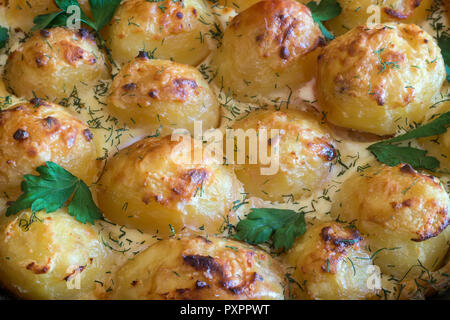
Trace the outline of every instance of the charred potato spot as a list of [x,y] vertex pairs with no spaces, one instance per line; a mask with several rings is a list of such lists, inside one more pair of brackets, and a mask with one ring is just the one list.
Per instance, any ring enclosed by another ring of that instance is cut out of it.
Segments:
[[207,42],[199,39],[199,35],[209,33],[209,25],[215,21],[209,9],[202,1],[194,0],[175,1],[167,0],[158,3],[141,0],[127,0],[121,4],[105,33],[106,40],[112,51],[113,58],[123,65],[135,57],[138,53],[146,48],[154,49],[154,58],[165,59],[172,59],[177,62],[196,65],[210,52]]
[[169,133],[174,128],[184,128],[193,133],[194,127],[194,121],[203,121],[204,130],[217,127],[219,123],[219,107],[217,98],[198,70],[193,67],[163,60],[153,60],[138,57],[130,63],[123,67],[112,83],[112,93],[109,98],[109,105],[112,111],[125,121],[131,118],[136,125],[150,129],[156,130],[162,126],[163,134]]
[[[231,169],[224,166],[213,158],[204,158],[202,164],[190,164],[192,160],[185,158],[187,154],[192,154],[193,142],[171,141],[170,135],[163,138],[151,138],[142,140],[120,151],[107,165],[104,173],[99,182],[99,206],[112,221],[149,232],[156,232],[160,235],[167,235],[171,232],[169,223],[178,233],[181,229],[196,233],[201,232],[199,228],[203,225],[206,233],[216,233],[223,222],[224,217],[228,217],[231,221],[235,221],[236,213],[231,210],[234,201],[240,198],[241,187]],[[122,210],[126,202],[128,209]]]
[[248,101],[255,95],[267,95],[278,88],[295,87],[311,79],[313,72],[313,51],[320,43],[322,34],[312,18],[311,13],[307,7],[291,0],[266,0],[257,3],[234,17],[229,27],[225,31],[222,45],[213,59],[213,63],[218,72],[216,79],[218,84],[230,89],[239,100]]
[[[247,158],[246,163],[235,165],[235,172],[239,180],[243,182],[246,190],[250,195],[273,201],[283,201],[283,195],[292,194],[294,198],[305,198],[324,185],[330,179],[330,169],[336,156],[336,152],[329,130],[321,125],[315,116],[303,111],[288,110],[284,111],[257,111],[249,115],[246,119],[238,121],[233,125],[233,129],[252,129],[256,130],[265,129],[269,137],[272,129],[279,129],[279,135],[268,140],[267,154],[274,157],[274,153],[278,150],[279,158],[279,168],[273,175],[264,175],[260,169],[270,167],[270,165],[263,164],[259,158],[257,164],[251,164]],[[247,157],[249,154],[249,147],[246,141],[245,151]]]
[[0,146],[0,164],[0,188],[1,192],[7,192],[12,195],[18,190],[24,174],[33,174],[36,167],[43,165],[47,161],[54,161],[77,176],[81,178],[87,183],[91,183],[97,175],[96,148],[90,140],[94,137],[87,126],[67,112],[62,106],[41,102],[39,107],[32,103],[26,103],[0,112]]
[[332,222],[322,222],[308,228],[307,232],[295,241],[293,248],[287,252],[285,259],[295,270],[293,275],[299,286],[294,291],[294,298],[301,299],[362,299],[372,297],[376,292],[367,287],[368,267],[372,264],[365,246],[365,242],[358,231],[350,226]]
[[[37,221],[28,210],[11,217],[0,216],[0,271],[0,282],[8,289],[22,298],[33,299],[93,299],[93,292],[96,278],[101,280],[106,271],[110,268],[112,263],[109,253],[97,233],[91,226],[80,223],[68,214],[67,209],[61,209],[53,213],[36,213]],[[79,274],[80,286],[79,290],[69,290],[67,283]]]
[[339,37],[324,49],[319,60],[319,68],[317,82],[318,100],[329,121],[340,126],[381,135],[394,134],[399,124],[423,121],[428,108],[432,103],[433,96],[438,93],[445,77],[444,66],[440,50],[433,38],[416,25],[390,25],[360,26]]
[[81,35],[68,29],[58,27],[35,33],[15,50],[8,58],[4,77],[10,88],[16,95],[30,99],[37,96],[52,100],[62,99],[70,95],[74,87],[80,84],[100,79],[106,79],[109,75],[103,55],[93,39]]
[[[164,240],[160,241],[141,253],[133,260],[124,265],[114,280],[115,286],[108,298],[115,299],[205,299],[283,299],[282,278],[282,270],[277,262],[272,259],[268,254],[235,241],[212,237],[208,237],[207,243],[201,237]],[[162,251],[166,253],[161,256]]]
[[[344,183],[332,208],[332,214],[348,221],[354,221],[359,230],[367,236],[367,240],[373,252],[381,250],[375,262],[381,267],[382,271],[400,278],[405,276],[410,268],[419,261],[430,270],[437,268],[444,257],[448,248],[446,244],[447,228],[449,222],[448,207],[448,196],[437,179],[417,172],[408,165],[400,165],[396,167],[375,167],[365,171],[363,175],[355,175]],[[413,271],[408,277],[415,276]]]

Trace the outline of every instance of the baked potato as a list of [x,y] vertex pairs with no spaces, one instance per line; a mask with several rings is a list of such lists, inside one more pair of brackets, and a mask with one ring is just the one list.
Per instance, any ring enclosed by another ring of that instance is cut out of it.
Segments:
[[55,162],[76,176],[83,180],[89,185],[95,180],[98,173],[98,165],[96,161],[97,156],[92,133],[86,125],[68,112],[61,106],[36,99],[28,103],[18,104],[9,109],[0,111],[0,193],[5,192],[11,196],[18,192],[24,174],[36,174],[35,169],[49,161]]
[[209,86],[208,82],[204,80],[200,72],[192,66],[180,64],[170,61],[149,59],[145,53],[141,52],[140,56],[124,66],[114,79],[111,88],[111,94],[109,98],[109,107],[117,116],[126,121],[131,119],[131,123],[141,127],[159,129],[162,125],[162,132],[169,132],[173,129],[182,128],[194,133],[194,121],[201,121],[204,130],[217,127],[219,123],[220,110],[217,98]]
[[197,0],[174,1],[170,0],[155,1],[137,0],[127,0],[122,2],[110,24],[104,32],[107,45],[111,49],[113,58],[122,65],[130,61],[138,55],[139,51],[152,51],[154,58],[172,60],[181,63],[196,65],[206,57],[210,51],[208,44],[209,31],[213,26],[215,20],[205,2]]
[[235,16],[224,33],[222,45],[213,57],[212,64],[217,71],[216,84],[226,92],[230,91],[232,95],[242,101],[250,101],[257,96],[267,96],[276,89],[289,87],[294,88],[308,81],[313,77],[316,65],[315,61],[317,54],[316,48],[323,43],[322,33],[319,28],[314,22],[309,9],[305,6],[293,0],[265,0],[257,3]]
[[335,222],[319,222],[307,229],[306,233],[296,240],[292,249],[287,252],[285,258],[288,263],[295,268],[292,275],[296,283],[291,283],[289,288],[291,296],[296,299],[318,300],[365,299],[373,296],[378,291],[369,285],[372,272],[369,268],[372,264],[369,253],[365,247],[365,242],[357,229]]
[[9,56],[5,69],[4,77],[10,89],[16,95],[27,99],[38,98],[58,102],[70,95],[75,87],[102,79],[109,79],[109,72],[103,54],[99,49],[92,35],[86,30],[75,31],[60,27],[47,29],[37,31],[14,51]]
[[435,40],[418,26],[401,24],[383,24],[372,26],[359,26],[332,41],[322,52],[319,58],[317,85],[318,101],[330,122],[339,126],[380,135],[390,135],[395,133],[399,126],[407,127],[410,123],[423,121],[434,96],[439,92],[445,78],[444,64],[440,50]]
[[196,146],[189,136],[178,141],[172,141],[170,136],[144,139],[122,150],[108,162],[98,185],[99,189],[98,198],[99,206],[105,214],[107,218],[116,223],[165,236],[175,232],[185,231],[210,234],[219,232],[222,226],[236,221],[236,213],[232,210],[233,202],[241,198],[242,189],[231,168],[224,166],[213,156],[204,156],[202,160],[198,162],[191,158],[194,153]]
[[8,217],[0,215],[0,283],[21,298],[32,299],[94,299],[93,293],[96,287],[95,280],[102,281],[111,266],[110,251],[103,244],[96,230],[90,225],[82,224],[69,215],[66,209],[61,209],[51,214],[41,213],[32,214],[29,210],[23,211],[17,215]]
[[[330,170],[337,153],[333,145],[334,143],[329,131],[325,126],[321,125],[319,119],[306,111],[290,110],[282,111],[264,110],[250,113],[248,117],[233,124],[232,128],[236,130],[243,130],[243,132],[234,131],[236,136],[243,135],[249,129],[254,130],[254,137],[258,136],[258,159],[252,159],[249,150],[249,144],[244,141],[237,139],[235,174],[242,183],[243,181],[246,190],[250,195],[259,197],[266,200],[282,202],[284,196],[290,195],[297,199],[307,197],[324,185],[331,177]],[[270,164],[264,163],[261,158],[261,153],[269,155],[272,160]],[[239,158],[245,150],[244,164]],[[280,130],[272,136],[271,129]],[[267,132],[265,136],[258,130],[263,130]],[[261,149],[264,144],[266,148]]]
[[161,240],[136,256],[136,258],[126,263],[115,275],[114,282],[115,286],[110,295],[109,299],[134,300],[188,299],[201,300],[222,299],[233,300],[283,299],[283,275],[281,266],[267,253],[236,241],[219,238],[198,236],[178,239]]
[[333,216],[348,222],[352,221],[366,238],[376,265],[380,266],[383,273],[393,276],[397,279],[412,278],[425,270],[434,271],[439,267],[448,251],[449,232],[448,195],[440,184],[438,179],[418,172],[407,164],[401,164],[395,167],[384,166],[374,166],[360,174],[356,174],[344,182],[333,204],[331,212]]

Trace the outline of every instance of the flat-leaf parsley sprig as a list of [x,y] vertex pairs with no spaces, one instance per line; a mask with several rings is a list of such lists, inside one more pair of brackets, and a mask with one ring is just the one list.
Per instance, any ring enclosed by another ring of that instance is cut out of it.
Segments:
[[450,82],[450,35],[446,32],[444,32],[439,35],[437,39],[438,40],[438,44],[441,50],[441,51],[445,64],[446,71],[447,75],[446,79]]
[[412,146],[402,146],[397,143],[419,138],[430,137],[445,133],[450,124],[450,112],[446,112],[431,122],[399,136],[370,145],[367,149],[381,162],[390,166],[395,166],[401,163],[407,163],[416,169],[425,169],[433,171],[440,166],[440,162],[435,158],[430,156],[426,156],[427,151],[411,147]]
[[321,0],[318,5],[314,0],[306,4],[310,10],[312,14],[313,19],[319,26],[322,32],[326,39],[330,40],[334,39],[334,35],[326,29],[322,22],[330,20],[336,17],[341,13],[342,9],[339,3],[335,0]]
[[89,187],[80,179],[54,162],[47,161],[45,166],[40,166],[35,170],[41,175],[37,176],[29,174],[24,175],[24,180],[21,185],[22,195],[7,208],[6,216],[10,216],[18,213],[23,210],[30,208],[32,212],[37,212],[45,210],[48,213],[54,212],[65,205],[71,199],[68,205],[68,210],[69,214],[82,223],[88,222],[92,224],[97,220],[102,218],[102,213],[93,200]]
[[250,214],[244,219],[239,222],[236,227],[236,233],[233,237],[239,240],[245,241],[251,244],[260,244],[272,240],[274,248],[287,250],[291,248],[295,239],[306,232],[306,225],[304,213],[286,209],[266,208],[252,208]]

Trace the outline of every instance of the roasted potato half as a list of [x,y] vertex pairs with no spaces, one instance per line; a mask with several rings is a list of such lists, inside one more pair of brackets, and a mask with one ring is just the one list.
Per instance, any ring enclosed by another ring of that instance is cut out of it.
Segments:
[[425,270],[433,271],[438,268],[448,251],[449,231],[447,227],[449,220],[448,208],[449,200],[447,193],[436,178],[419,173],[407,164],[402,164],[395,167],[381,166],[375,166],[360,174],[356,174],[344,182],[333,204],[332,215],[348,222],[352,221],[366,238],[374,258],[374,263],[380,266],[383,273],[391,275],[398,279],[411,278]]
[[116,272],[114,281],[115,286],[110,295],[110,299],[141,300],[181,299],[196,300],[227,299],[232,300],[283,299],[283,274],[278,263],[267,253],[236,241],[219,238],[197,236],[199,237],[162,240],[142,252]]
[[85,124],[66,111],[63,107],[36,99],[32,102],[15,105],[11,108],[0,112],[0,192],[11,195],[18,191],[24,174],[32,174],[36,173],[35,169],[47,161],[55,162],[89,184],[95,180],[98,172],[97,156],[92,133]]
[[[336,151],[333,146],[333,141],[327,128],[319,123],[319,119],[310,113],[296,110],[276,111],[272,110],[251,112],[248,117],[234,123],[233,129],[242,131],[235,131],[237,145],[235,159],[235,172],[239,180],[244,183],[246,191],[253,195],[266,200],[283,202],[283,196],[291,195],[295,198],[303,198],[308,196],[325,184],[330,179],[330,168],[336,155]],[[265,163],[261,155],[268,154],[271,163]],[[246,143],[243,138],[246,133],[250,142],[252,135],[255,141]],[[245,150],[244,164],[239,160]],[[251,150],[250,143],[258,148]]]
[[101,281],[111,267],[110,252],[103,244],[96,230],[90,225],[82,224],[69,215],[66,209],[61,209],[51,214],[41,213],[33,214],[28,210],[22,212],[15,216],[0,216],[0,281],[2,285],[21,298],[32,299],[94,299],[93,293],[96,287],[95,279]]
[[365,248],[365,243],[358,230],[337,222],[322,222],[308,228],[307,232],[295,241],[293,248],[288,251],[285,258],[289,264],[295,268],[292,275],[296,283],[291,283],[288,288],[292,297],[296,299],[329,300],[349,299],[353,300],[369,298],[376,293],[376,289],[370,287],[370,281],[369,277],[373,271],[369,269],[372,264],[369,253]]
[[98,201],[100,207],[108,218],[114,222],[149,232],[155,232],[162,236],[181,231],[217,233],[224,223],[236,221],[236,214],[232,209],[234,201],[241,198],[242,189],[231,168],[224,166],[212,156],[206,156],[196,164],[193,158],[195,142],[186,136],[178,141],[172,141],[170,135],[163,138],[150,138],[142,140],[122,150],[109,161],[99,183]]
[[229,88],[233,95],[243,101],[250,101],[257,95],[266,96],[278,88],[295,87],[311,79],[314,75],[316,54],[314,50],[323,42],[322,34],[318,26],[313,21],[310,10],[305,6],[293,0],[265,0],[255,4],[234,17],[224,34],[222,46],[218,49],[211,64],[218,70],[215,79],[217,85],[224,88],[227,93]]
[[122,64],[129,62],[143,50],[151,51],[155,58],[171,60],[182,63],[196,65],[206,57],[210,51],[207,39],[209,31],[213,24],[214,20],[213,16],[205,2],[198,0],[191,0],[175,1],[169,0],[157,1],[135,0],[126,0],[120,6],[110,24],[105,31],[105,38],[115,60]]
[[123,67],[112,83],[112,92],[109,98],[109,106],[113,112],[125,121],[130,121],[138,126],[157,129],[161,126],[163,132],[168,132],[172,129],[182,128],[194,133],[194,121],[201,121],[204,130],[218,126],[220,113],[217,97],[204,79],[199,71],[192,66],[180,64],[166,60],[159,60],[149,59],[145,53],[141,52],[140,56]]
[[70,95],[75,87],[89,82],[108,78],[109,74],[103,54],[99,49],[93,37],[87,30],[83,29],[77,32],[61,27],[37,31],[9,55],[4,76],[9,88],[18,96],[30,99],[37,97],[51,101],[59,101]]
[[[383,0],[379,1],[369,0],[337,0],[342,9],[341,13],[335,18],[326,22],[326,26],[336,35],[341,35],[354,28],[360,25],[364,25],[368,23],[386,23],[390,22],[407,23],[413,23],[418,25],[427,20],[428,10],[433,0]],[[306,3],[311,0],[303,0],[301,2]]]
[[317,81],[318,100],[329,121],[339,126],[380,135],[394,134],[399,126],[406,127],[410,123],[423,121],[428,107],[432,105],[432,97],[438,93],[445,78],[445,70],[441,52],[435,40],[418,26],[401,24],[383,24],[372,26],[359,26],[332,41],[322,52],[319,58],[319,67]]

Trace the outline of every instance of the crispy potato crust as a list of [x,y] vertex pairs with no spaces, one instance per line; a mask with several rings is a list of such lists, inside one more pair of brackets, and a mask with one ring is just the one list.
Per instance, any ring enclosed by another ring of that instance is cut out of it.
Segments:
[[189,0],[179,1],[165,0],[158,2],[151,2],[144,0],[127,0],[121,4],[110,24],[105,31],[105,38],[112,51],[113,58],[122,64],[129,62],[142,50],[154,51],[155,58],[164,59],[172,59],[177,62],[194,65],[198,64],[210,51],[206,40],[202,38],[201,34],[206,35],[211,27],[214,19],[209,9],[201,0]]
[[181,229],[199,233],[203,229],[208,233],[216,233],[225,221],[236,221],[236,213],[231,210],[234,201],[241,198],[242,188],[230,168],[223,166],[211,157],[207,157],[201,164],[187,164],[192,161],[184,157],[194,148],[192,142],[171,141],[171,137],[167,136],[163,138],[151,138],[142,140],[122,150],[107,164],[106,169],[99,183],[100,191],[98,195],[100,207],[108,218],[115,222],[149,232],[156,232],[160,235],[170,235],[172,227],[178,233]]
[[175,299],[194,300],[227,299],[234,300],[283,299],[282,270],[279,264],[267,253],[236,241],[212,237],[205,238],[200,237],[163,240],[155,244],[140,254],[133,260],[125,264],[119,271],[114,279],[115,287],[109,297],[113,299],[134,299],[143,300],[164,299],[171,300]]
[[70,114],[61,106],[37,100],[33,102],[15,105],[10,109],[0,112],[0,167],[0,192],[6,192],[12,196],[18,190],[24,174],[34,174],[37,166],[44,165],[46,161],[55,162],[83,180],[88,184],[92,183],[96,178],[98,169],[96,150],[93,140],[93,134],[85,124]]
[[109,75],[103,55],[98,48],[92,36],[85,29],[76,32],[59,27],[46,30],[36,31],[31,38],[27,39],[18,49],[11,53],[8,59],[5,71],[4,78],[11,90],[18,96],[30,99],[37,97],[51,101],[58,101],[70,95],[74,87],[83,83],[100,79],[106,79]]
[[[410,267],[420,262],[431,271],[438,268],[448,249],[446,242],[448,235],[446,228],[449,222],[448,207],[448,195],[436,178],[419,173],[406,164],[395,167],[382,166],[372,168],[350,178],[343,185],[333,205],[332,214],[346,221],[353,221],[361,232],[366,235],[369,244],[373,252],[380,251],[375,262],[381,267],[382,271],[400,278],[406,275]],[[416,272],[410,272],[407,276],[413,276]]]
[[198,70],[190,66],[164,60],[158,60],[148,59],[144,54],[122,68],[118,75],[114,78],[109,99],[109,107],[125,121],[131,118],[138,126],[153,127],[157,130],[162,124],[164,132],[172,129],[181,128],[194,132],[194,121],[201,121],[204,129],[214,128],[218,126],[220,113],[217,98]]
[[277,88],[294,87],[311,79],[314,73],[313,52],[323,41],[319,27],[313,21],[310,10],[305,6],[293,0],[265,0],[255,4],[234,17],[229,26],[224,33],[223,43],[213,59],[213,63],[218,70],[218,74],[215,79],[219,86],[223,86],[230,89],[240,100],[248,101],[255,95],[266,95]]
[[441,52],[434,39],[417,25],[392,25],[359,26],[333,41],[325,48],[319,58],[319,68],[317,82],[318,101],[323,111],[327,113],[327,119],[336,125],[380,135],[394,134],[399,126],[405,126],[405,122],[410,123],[423,121],[427,110],[432,103],[433,96],[438,93],[445,78],[445,70]]

